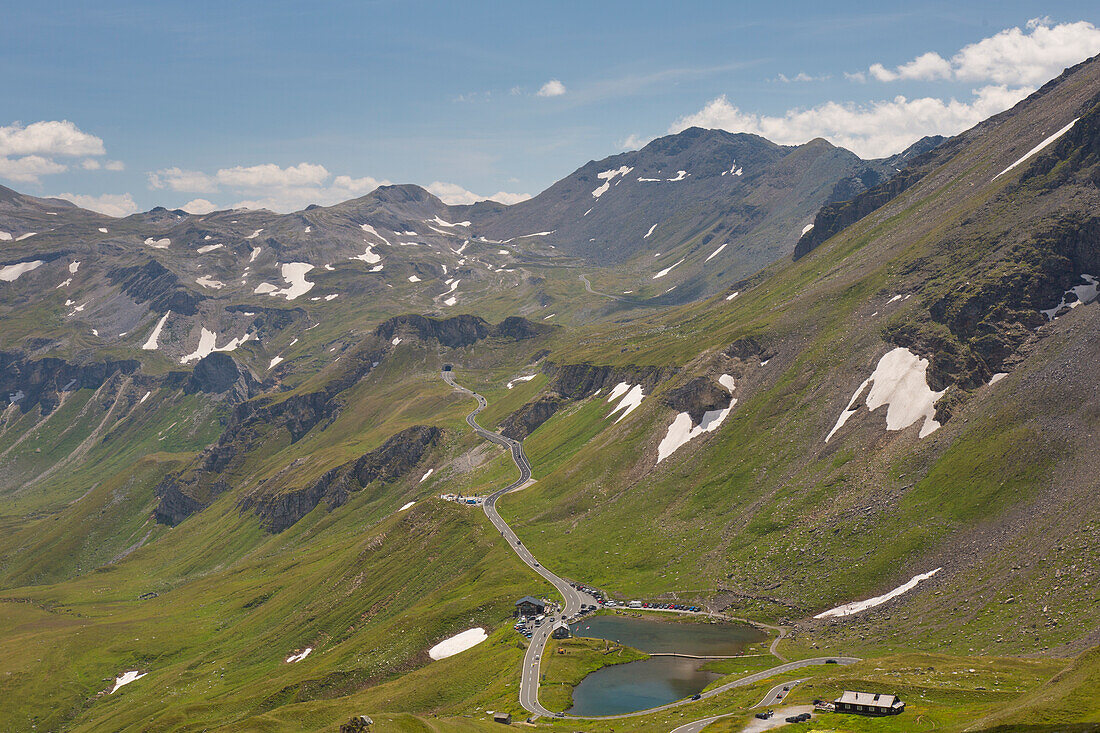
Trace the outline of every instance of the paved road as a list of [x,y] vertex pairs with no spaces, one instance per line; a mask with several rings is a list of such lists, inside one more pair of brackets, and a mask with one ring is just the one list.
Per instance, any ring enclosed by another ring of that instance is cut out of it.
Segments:
[[[520,472],[520,477],[513,483],[489,495],[484,502],[484,512],[523,562],[553,585],[565,601],[561,614],[554,617],[572,617],[578,613],[582,604],[596,604],[596,598],[574,588],[569,582],[541,566],[499,514],[496,508],[497,500],[505,494],[527,485],[531,480],[531,468],[521,443],[481,427],[475,418],[488,405],[483,396],[455,383],[453,371],[442,371],[441,377],[455,389],[476,399],[479,406],[466,417],[466,421],[480,437],[509,449]],[[530,712],[541,716],[560,717],[543,707],[538,701],[539,669],[542,653],[553,629],[553,623],[545,622],[533,633],[523,662],[519,696],[521,705]],[[763,671],[740,678],[701,694],[700,699],[708,699],[735,688],[754,684],[773,676],[808,666],[825,664],[827,659],[834,659],[840,664],[851,664],[862,660],[850,657],[818,657],[784,663]],[[580,717],[565,715],[571,719],[617,719],[641,716],[670,709],[693,702],[688,698],[664,705],[621,715]]]
[[790,689],[803,682],[809,678],[804,678],[782,683],[773,687],[761,701],[754,706],[754,708],[767,707],[773,707],[779,704],[782,700],[786,698]]
[[[497,501],[503,495],[527,485],[531,480],[532,474],[530,464],[522,448],[522,443],[483,428],[476,422],[476,416],[488,405],[483,396],[455,383],[453,371],[443,371],[442,378],[456,389],[477,399],[478,407],[466,417],[466,421],[480,437],[509,449],[513,459],[520,471],[520,477],[513,483],[489,495],[483,505],[485,513],[523,562],[553,585],[565,601],[561,614],[555,614],[554,618],[574,616],[580,612],[582,604],[596,605],[596,598],[575,588],[567,581],[541,566],[499,514],[496,507]],[[523,663],[519,696],[521,705],[530,712],[542,716],[554,716],[552,712],[544,708],[538,701],[539,673],[541,656],[555,624],[547,622],[534,629]]]
[[587,292],[597,295],[621,301],[628,302],[632,300],[632,299],[597,291],[592,288],[591,284],[586,275],[579,275],[585,286]]

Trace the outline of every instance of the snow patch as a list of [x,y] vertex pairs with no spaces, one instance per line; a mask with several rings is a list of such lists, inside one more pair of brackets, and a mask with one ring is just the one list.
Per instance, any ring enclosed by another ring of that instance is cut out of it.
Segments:
[[717,380],[719,384],[732,393],[735,388],[735,380],[730,374],[722,374]]
[[674,182],[684,180],[688,174],[685,170],[677,170],[677,176],[673,178],[665,179],[669,182]]
[[382,258],[373,251],[372,245],[367,245],[366,250],[363,254],[351,257],[348,259],[355,260],[360,260],[372,265],[380,263]]
[[24,234],[17,237],[15,241],[22,241],[27,239],[36,235],[36,232],[29,232]]
[[1067,125],[1044,140],[996,175],[990,180],[995,180],[999,177],[1010,171],[1033,156],[1058,139],[1071,129],[1075,125],[1079,118],[1076,118]]
[[643,238],[649,238],[649,237],[654,231],[657,225],[658,224],[653,224]]
[[73,261],[68,266],[68,270],[70,274],[76,274],[81,263],[80,261]]
[[144,240],[144,244],[157,249],[167,249],[170,245],[172,241],[168,238],[163,238],[154,240],[151,236]]
[[398,512],[403,512],[407,510],[413,506],[416,502],[415,501],[411,501],[401,506],[403,507],[399,508]]
[[135,670],[136,671],[128,671],[116,678],[114,685],[109,694],[114,694],[118,689],[139,679],[145,676],[148,673],[141,673]]
[[414,283],[421,282],[421,280],[418,276],[414,275],[412,275],[407,278],[410,283]]
[[634,168],[626,166],[623,166],[617,169],[611,169],[597,174],[598,178],[605,182],[591,192],[592,196],[597,199],[609,190],[612,180],[617,176],[621,176],[625,177]]
[[471,221],[465,221],[453,223],[448,222],[442,219],[437,214],[432,220],[426,220],[448,228],[459,226],[464,227],[471,227]]
[[384,244],[390,245],[390,243],[381,235],[369,224],[363,224],[359,226],[363,231],[369,233],[381,240]]
[[660,271],[651,278],[655,280],[663,277],[676,267],[684,262],[684,258],[682,258],[672,265]]
[[880,605],[913,589],[921,582],[930,578],[937,574],[943,567],[938,567],[932,571],[914,576],[909,581],[885,594],[862,601],[857,601],[840,606],[818,614],[813,618],[818,619],[834,617],[846,617]]
[[0,281],[9,282],[13,282],[27,272],[34,270],[45,263],[41,260],[33,260],[0,267]]
[[312,647],[307,647],[299,653],[290,655],[285,661],[288,663],[293,663],[301,661],[305,659],[312,651]]
[[282,356],[275,356],[270,360],[268,368],[269,370],[274,367],[278,364],[285,360]]
[[534,379],[537,375],[531,374],[533,375],[529,375],[518,377],[507,383],[506,387],[510,390],[518,383],[522,382],[526,382]]
[[728,245],[728,243],[724,243],[718,247],[714,252],[705,259],[704,263],[709,261],[715,257],[725,249]]
[[4,231],[0,231],[0,241],[11,241],[12,237],[11,233]]
[[215,289],[220,289],[224,287],[224,283],[220,281],[211,278],[211,277],[205,275],[196,279],[196,283],[203,287]]
[[[1052,308],[1040,311],[1047,317],[1048,322],[1054,320],[1060,310],[1067,306],[1072,309],[1080,305],[1089,303],[1097,299],[1098,280],[1090,274],[1082,274],[1081,277],[1087,284],[1073,287],[1066,291],[1058,305]],[[1070,302],[1065,299],[1072,293],[1076,298]]]
[[812,223],[807,225],[801,230],[801,235],[803,236],[809,232],[814,228],[814,224]]
[[264,231],[263,227],[254,231],[249,235],[244,238],[248,239],[253,239],[260,235]]
[[281,273],[283,278],[288,284],[286,288],[269,290],[267,288],[275,288],[266,283],[259,285],[254,292],[260,293],[262,288],[273,296],[283,295],[288,300],[293,300],[310,291],[316,283],[304,279],[307,273],[315,268],[312,264],[300,262],[294,262],[281,265]]
[[989,385],[993,385],[1000,381],[1007,376],[1007,373],[995,373],[991,378],[988,383]]
[[880,359],[872,375],[859,386],[834,426],[825,439],[826,444],[831,438],[859,408],[859,398],[870,385],[864,401],[869,411],[873,411],[884,405],[888,405],[887,416],[887,431],[901,430],[924,418],[919,434],[921,439],[941,427],[934,418],[936,401],[947,391],[935,392],[928,386],[926,376],[929,361],[917,356],[904,347],[897,347],[886,354]]
[[428,652],[431,659],[440,660],[454,655],[469,649],[484,641],[488,636],[484,629],[477,627],[457,634],[433,646]]
[[607,400],[609,402],[622,395],[618,403],[614,408],[607,416],[609,418],[615,415],[616,412],[622,411],[622,413],[616,421],[616,424],[626,417],[640,405],[645,396],[644,392],[640,384],[632,386],[626,383],[618,383]]
[[657,463],[659,463],[691,440],[701,435],[718,429],[728,416],[737,402],[736,398],[731,397],[729,406],[725,409],[708,411],[704,412],[700,424],[693,427],[690,414],[686,412],[680,412],[669,426],[665,436],[658,447]]
[[228,343],[221,347],[216,346],[217,334],[202,327],[201,330],[199,343],[195,351],[181,358],[180,363],[184,364],[201,359],[213,352],[230,352],[235,350],[249,340],[253,335],[246,333],[243,337],[231,339]]
[[107,234],[109,229],[101,227],[97,230],[101,233]]
[[736,291],[731,294],[724,299],[727,301],[731,301],[739,295],[739,291]]
[[428,469],[428,470],[421,478],[418,483],[422,483],[423,482],[433,474],[434,470],[435,469]]
[[224,244],[218,243],[220,244],[206,245],[202,246],[196,249],[197,253],[201,254],[205,254],[216,250],[224,247]]

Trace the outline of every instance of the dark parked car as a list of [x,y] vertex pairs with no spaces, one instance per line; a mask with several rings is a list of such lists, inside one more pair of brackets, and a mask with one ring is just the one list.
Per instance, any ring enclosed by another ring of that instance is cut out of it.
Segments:
[[699,693],[695,693],[690,699],[694,701],[701,699],[701,695]]
[[826,664],[836,664],[838,663],[837,660],[833,659],[827,659],[825,663]]
[[758,713],[754,716],[758,719],[765,720],[770,719],[773,715],[773,711],[770,710],[763,712]]

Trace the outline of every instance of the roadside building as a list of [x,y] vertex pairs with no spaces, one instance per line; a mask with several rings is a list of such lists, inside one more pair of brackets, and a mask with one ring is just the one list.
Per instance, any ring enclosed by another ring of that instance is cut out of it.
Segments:
[[568,626],[560,620],[555,626],[550,636],[555,639],[565,639],[571,637],[571,632]]
[[496,712],[493,716],[494,721],[501,724],[510,725],[512,721],[512,717],[510,713],[504,712]]
[[834,701],[835,711],[839,713],[847,713],[877,716],[878,715],[892,715],[899,714],[904,711],[905,705],[896,695],[851,691],[844,691],[842,695]]
[[515,602],[515,616],[533,616],[545,613],[546,604],[539,599],[530,596],[526,596]]

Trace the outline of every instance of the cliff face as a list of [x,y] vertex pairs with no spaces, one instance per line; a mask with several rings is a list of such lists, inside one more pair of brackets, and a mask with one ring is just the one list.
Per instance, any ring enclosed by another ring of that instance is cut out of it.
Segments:
[[43,414],[48,414],[58,405],[58,393],[87,388],[96,389],[115,373],[134,374],[140,367],[140,362],[132,359],[81,364],[50,357],[30,361],[20,352],[0,352],[0,393],[16,403],[21,411],[25,413],[40,405]]
[[198,392],[225,397],[235,402],[246,401],[261,391],[261,385],[247,369],[242,369],[234,358],[223,352],[213,352],[197,362],[185,387],[185,391],[189,394]]
[[315,508],[323,501],[331,508],[343,505],[351,493],[358,491],[375,481],[392,482],[409,474],[422,460],[443,435],[439,427],[418,425],[408,428],[392,436],[380,447],[356,459],[328,471],[312,484],[302,488],[268,494],[263,484],[239,502],[241,511],[252,511],[269,531],[280,532],[291,526]]
[[647,394],[651,393],[660,382],[676,372],[676,368],[630,365],[624,366],[594,365],[587,363],[581,363],[551,367],[556,373],[547,393],[524,405],[501,422],[502,433],[509,438],[520,440],[526,437],[570,401],[585,399],[602,389],[610,390],[620,382],[641,386]]
[[152,310],[163,313],[168,310],[185,315],[195,315],[204,298],[188,290],[174,273],[155,260],[150,259],[143,265],[116,268],[108,272],[108,280],[114,284],[121,285],[123,291],[139,303],[149,302]]
[[[295,443],[314,428],[338,417],[342,402],[341,394],[364,378],[396,347],[391,342],[397,334],[458,349],[488,338],[511,340],[530,339],[551,331],[554,327],[535,324],[520,317],[510,317],[495,326],[476,316],[462,315],[442,320],[409,313],[386,320],[358,345],[344,353],[321,389],[284,398],[265,396],[247,399],[259,391],[259,384],[229,356],[218,351],[199,361],[188,380],[186,389],[248,400],[237,404],[220,438],[201,453],[190,467],[166,478],[156,490],[161,505],[156,512],[157,520],[172,525],[206,506],[230,487],[230,481],[249,453],[258,449],[271,437],[284,430]],[[262,511],[268,526],[284,529],[313,508],[322,497],[336,506],[348,492],[339,488],[348,477],[341,474],[327,478],[333,485],[296,490],[278,499],[278,507]],[[387,442],[389,453],[379,459],[387,465],[401,465],[401,442],[423,443],[424,437],[410,433],[392,445]],[[391,480],[385,469],[376,469],[365,455],[357,471],[359,487],[371,482],[375,470],[380,478]]]

